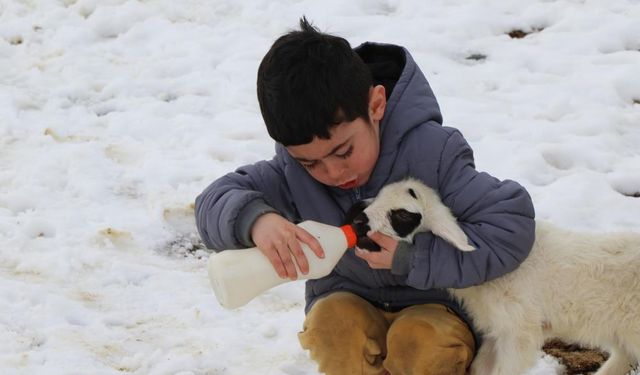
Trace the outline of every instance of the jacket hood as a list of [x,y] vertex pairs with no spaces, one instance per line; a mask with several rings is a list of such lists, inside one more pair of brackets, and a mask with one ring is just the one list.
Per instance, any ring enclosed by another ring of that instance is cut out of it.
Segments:
[[[428,122],[435,122],[442,125],[442,117],[438,103],[427,80],[408,51],[400,46],[367,42],[356,48],[355,50],[372,70],[375,84],[383,84],[387,90],[387,104],[383,118],[380,124],[380,140],[381,144],[380,153],[376,166],[369,181],[366,186],[367,190],[377,192],[386,182],[397,157],[400,143],[407,134],[416,127]],[[394,63],[402,66],[401,72],[393,86],[389,87],[389,73],[392,69],[380,67]]]

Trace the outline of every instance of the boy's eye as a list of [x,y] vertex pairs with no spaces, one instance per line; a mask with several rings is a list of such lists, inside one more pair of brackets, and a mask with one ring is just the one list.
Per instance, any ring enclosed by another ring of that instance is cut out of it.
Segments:
[[313,162],[309,163],[301,163],[304,168],[309,169],[309,170],[314,168],[317,164],[317,162]]
[[[353,146],[350,146],[344,153],[340,154],[335,154],[333,155],[339,158],[344,159],[345,159],[349,157],[353,152]],[[310,170],[314,169],[317,165],[318,163],[317,161],[314,161],[306,163],[301,162],[301,164],[305,169]]]
[[344,153],[340,154],[336,154],[334,155],[340,158],[346,159],[347,158],[352,154],[353,150],[353,146],[350,146]]

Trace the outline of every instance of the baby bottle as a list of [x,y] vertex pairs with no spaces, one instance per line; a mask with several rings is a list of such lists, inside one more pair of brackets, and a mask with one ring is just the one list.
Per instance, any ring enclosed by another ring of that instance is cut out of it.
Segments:
[[[268,259],[257,247],[246,249],[234,249],[213,253],[208,260],[208,272],[211,284],[218,301],[224,308],[231,309],[241,307],[258,295],[271,288],[291,280],[280,278]],[[309,264],[309,273],[303,276],[294,260],[299,279],[315,279],[323,277],[329,274],[347,249],[356,245],[356,234],[350,225],[338,227],[311,221],[305,221],[298,224],[298,225],[317,238],[325,253],[325,258],[318,258],[306,244],[300,243]]]

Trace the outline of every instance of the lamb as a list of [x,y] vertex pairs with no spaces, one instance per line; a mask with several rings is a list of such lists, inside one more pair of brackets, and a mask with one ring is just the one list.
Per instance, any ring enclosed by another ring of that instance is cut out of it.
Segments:
[[[484,340],[471,367],[471,375],[521,375],[535,364],[538,353],[546,338],[553,337],[587,346],[602,348],[610,353],[610,357],[595,375],[624,375],[635,367],[640,359],[640,233],[591,234],[568,231],[546,222],[536,221],[536,238],[530,255],[516,270],[496,279],[464,289],[449,289],[450,293],[461,302],[483,335]],[[412,241],[414,234],[428,230],[449,242],[461,251],[474,251],[466,235],[458,225],[456,219],[440,199],[437,192],[415,179],[408,179],[386,186],[354,221],[355,225],[386,234],[400,240]]]

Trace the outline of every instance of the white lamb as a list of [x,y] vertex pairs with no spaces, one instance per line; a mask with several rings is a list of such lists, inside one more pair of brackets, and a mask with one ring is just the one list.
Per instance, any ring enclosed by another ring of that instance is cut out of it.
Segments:
[[[640,361],[640,234],[628,233],[594,234],[567,231],[544,222],[537,222],[536,239],[530,255],[515,271],[483,284],[463,289],[449,289],[451,293],[463,303],[478,329],[483,333],[484,341],[471,367],[471,375],[519,375],[532,367],[546,338],[554,337],[592,347],[599,347],[609,352],[610,357],[595,375],[625,375]],[[435,191],[412,178],[386,186],[364,211],[370,228],[397,238],[411,241],[416,233],[430,231],[464,251],[474,251],[461,227]],[[421,218],[411,233],[400,237],[394,228],[391,213],[400,210],[418,214]]]

